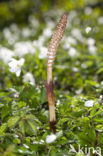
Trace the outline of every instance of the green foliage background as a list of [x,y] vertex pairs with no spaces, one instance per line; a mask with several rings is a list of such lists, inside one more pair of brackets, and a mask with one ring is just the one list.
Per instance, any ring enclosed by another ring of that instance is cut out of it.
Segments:
[[[0,45],[13,49],[12,45],[10,46],[3,36],[2,30],[6,27],[10,27],[11,23],[16,23],[22,31],[23,26],[31,28],[29,24],[29,16],[31,15],[36,17],[41,25],[37,28],[35,36],[33,34],[28,38],[20,38],[21,41],[32,40],[37,39],[42,33],[46,26],[45,17],[49,17],[50,15],[56,26],[57,22],[57,18],[60,18],[62,10],[69,12],[75,10],[77,15],[72,22],[72,27],[66,29],[65,34],[67,38],[71,33],[73,27],[79,28],[85,38],[91,37],[95,39],[98,50],[97,54],[90,54],[87,47],[86,42],[82,42],[77,38],[77,44],[74,46],[79,53],[78,57],[69,57],[66,50],[62,49],[64,44],[62,41],[58,50],[53,70],[54,80],[54,87],[56,103],[57,133],[57,139],[53,143],[49,144],[46,143],[46,137],[50,134],[48,118],[48,104],[46,98],[46,94],[44,86],[44,80],[46,80],[46,59],[39,59],[39,52],[37,48],[35,55],[29,54],[24,55],[25,63],[22,69],[21,76],[17,78],[14,73],[10,73],[9,69],[7,64],[0,60],[0,156],[42,156],[46,155],[55,156],[83,155],[85,154],[69,152],[71,144],[78,152],[78,145],[90,147],[100,147],[103,155],[103,82],[103,60],[103,25],[97,24],[97,19],[103,15],[103,5],[102,0],[34,0],[13,0],[6,2],[0,2]],[[35,87],[26,82],[22,83],[22,76],[28,71],[32,72],[35,78],[36,83]],[[95,105],[92,107],[85,107],[84,103],[89,100],[94,100]],[[85,7],[89,7],[93,9],[92,14],[88,15],[84,14]],[[87,34],[84,29],[89,26],[92,27],[92,31]],[[50,38],[48,38],[44,46],[48,46]],[[80,22],[75,22],[76,18],[79,18]],[[18,98],[14,95],[19,93]],[[81,65],[85,63],[85,68]],[[91,152],[91,155],[97,155]],[[50,10],[53,10],[51,15]],[[76,67],[78,71],[74,70]]]

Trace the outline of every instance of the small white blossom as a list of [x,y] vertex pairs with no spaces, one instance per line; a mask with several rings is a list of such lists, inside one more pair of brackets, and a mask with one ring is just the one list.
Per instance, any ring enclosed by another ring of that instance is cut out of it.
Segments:
[[8,49],[4,47],[0,47],[0,59],[4,61],[4,63],[8,63],[13,56],[14,56],[14,52],[13,51]]
[[43,36],[47,37],[47,38],[51,36],[52,34],[52,32],[50,28],[45,28],[43,32]]
[[5,38],[11,46],[13,44],[18,40],[19,36],[19,31],[13,32],[9,29],[11,28],[4,28],[3,30],[3,34]]
[[26,148],[29,149],[29,146],[25,144],[22,145]]
[[88,38],[87,41],[87,45],[90,46],[94,45],[95,43],[95,39],[91,38]]
[[57,106],[60,105],[60,100],[58,99],[56,104]]
[[94,101],[93,100],[89,100],[85,102],[84,106],[87,107],[93,107],[94,103]]
[[23,77],[23,82],[28,82],[32,85],[35,85],[35,80],[32,74],[33,73],[27,72]]
[[21,153],[23,153],[23,150],[19,149],[17,150]]
[[23,28],[22,33],[23,37],[29,37],[31,34],[31,32],[29,28]]
[[70,47],[70,45],[67,41],[63,46],[64,51],[65,50],[68,50]]
[[98,18],[98,23],[102,25],[103,25],[103,16],[102,16]]
[[43,46],[44,47],[40,47],[40,49],[39,58],[42,59],[47,57],[47,48]]
[[45,41],[45,37],[43,36],[41,36],[37,39],[39,40],[34,40],[33,43],[34,47],[38,48],[38,49],[43,46]]
[[73,72],[78,72],[80,70],[76,67],[74,67],[72,68]]
[[54,142],[56,139],[56,135],[52,134],[50,136],[49,134],[46,138],[46,143],[49,143],[47,144]]
[[16,138],[20,137],[18,135],[14,134],[14,137]]
[[44,140],[41,139],[40,141],[33,141],[33,144],[44,144]]
[[86,69],[87,67],[88,66],[84,63],[82,63],[81,66],[81,68]]
[[15,73],[17,77],[20,76],[21,70],[22,65],[23,65],[25,60],[23,59],[25,58],[20,58],[22,59],[18,60],[12,58],[10,62],[8,64],[10,68],[10,72]]
[[83,90],[82,88],[80,89],[75,91],[77,95],[81,94]]
[[76,45],[77,43],[76,39],[71,36],[70,36],[66,39],[69,44]]
[[88,49],[91,55],[92,54],[96,54],[97,49],[96,46],[92,45],[93,46],[89,46]]
[[40,23],[35,17],[31,15],[30,17],[29,15],[29,22],[32,27],[35,28],[39,27]]
[[80,42],[84,41],[84,38],[81,33],[81,31],[77,28],[73,28],[75,29],[72,29],[71,33],[73,37],[74,37],[80,41],[82,41]]
[[30,41],[25,41],[27,42],[21,41],[23,42],[18,42],[14,45],[14,49],[16,56],[22,57],[23,56],[26,54],[30,53],[33,54],[35,53],[35,49]]
[[56,26],[55,25],[53,21],[49,19],[49,20],[46,21],[46,24],[48,28],[52,29]]
[[19,96],[19,92],[17,92],[14,88],[10,88],[10,90],[14,92],[13,96],[16,98],[20,97]]
[[86,27],[85,32],[88,34],[91,30],[93,28],[89,27]]
[[90,15],[92,12],[92,8],[90,7],[86,7],[84,11],[86,15]]
[[103,81],[101,81],[101,85],[103,85]]
[[70,12],[68,16],[69,22],[67,22],[67,27],[69,24],[70,23],[71,23],[77,15],[77,12],[74,10],[70,11]]
[[[38,45],[39,45],[43,46],[46,38],[44,37],[46,36],[41,35],[40,37],[39,35],[38,41]],[[38,48],[40,48],[39,46]]]
[[68,51],[69,56],[72,57],[76,57],[78,54],[75,48],[71,47]]

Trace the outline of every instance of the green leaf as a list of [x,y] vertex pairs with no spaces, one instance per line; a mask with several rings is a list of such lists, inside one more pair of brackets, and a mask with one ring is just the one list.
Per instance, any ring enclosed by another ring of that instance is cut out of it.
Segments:
[[101,68],[97,71],[97,74],[99,74],[103,72],[103,67]]
[[22,119],[19,123],[19,127],[23,135],[25,135],[25,121],[23,120]]
[[103,125],[99,124],[101,125],[97,125],[96,128],[98,130],[103,130]]
[[41,123],[34,115],[30,114],[29,113],[26,117],[27,121],[29,119],[35,122],[40,125],[41,125]]
[[4,131],[5,133],[5,131],[7,127],[7,123],[3,123],[0,127],[0,133],[1,135]]
[[42,88],[41,91],[41,99],[40,97],[41,103],[43,103],[47,101],[46,92],[45,88]]
[[8,127],[12,127],[13,126],[16,124],[17,124],[18,120],[19,122],[20,117],[18,116],[14,116],[16,117],[11,117],[8,121]]
[[27,120],[28,123],[33,132],[34,135],[38,134],[37,133],[37,125],[31,120]]
[[17,106],[20,108],[27,106],[25,105],[27,104],[23,101],[20,101],[19,105]]
[[77,153],[76,156],[86,156],[82,153]]

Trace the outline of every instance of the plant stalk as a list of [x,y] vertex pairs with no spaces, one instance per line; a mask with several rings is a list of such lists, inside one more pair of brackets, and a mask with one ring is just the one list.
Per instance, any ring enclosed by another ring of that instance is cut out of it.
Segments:
[[47,95],[47,98],[49,106],[49,118],[50,126],[50,130],[53,130],[54,133],[56,133],[56,125],[55,127],[56,122],[55,107],[55,97],[53,91],[53,82],[52,73],[53,65],[56,54],[57,49],[59,45],[60,41],[61,40],[64,33],[64,32],[66,25],[67,19],[67,15],[68,14],[64,13],[60,20],[54,33],[50,42],[50,44],[48,48],[48,52],[47,56],[48,54],[47,61],[47,82],[45,82],[45,86]]

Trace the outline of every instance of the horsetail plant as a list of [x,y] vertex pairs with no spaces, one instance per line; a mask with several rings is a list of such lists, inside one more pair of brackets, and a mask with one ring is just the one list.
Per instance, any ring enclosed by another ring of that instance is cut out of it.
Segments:
[[49,106],[49,118],[50,126],[50,130],[53,130],[54,133],[56,133],[56,128],[55,126],[56,122],[55,107],[55,97],[53,91],[53,82],[52,73],[53,65],[55,58],[57,49],[60,43],[61,38],[62,39],[66,25],[67,21],[67,15],[68,14],[64,13],[61,18],[54,33],[52,37],[48,48],[47,59],[47,82],[45,82],[45,86],[47,95],[47,98]]

